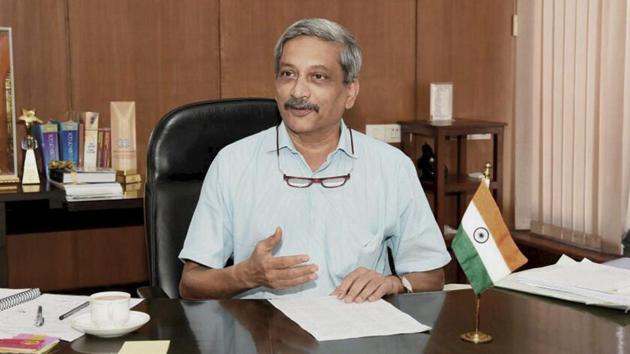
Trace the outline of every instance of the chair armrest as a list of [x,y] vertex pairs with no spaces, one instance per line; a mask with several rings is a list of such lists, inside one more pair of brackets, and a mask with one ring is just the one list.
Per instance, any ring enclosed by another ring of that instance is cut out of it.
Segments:
[[141,298],[149,299],[164,298],[169,298],[167,294],[159,287],[153,286],[144,286],[137,288],[136,293],[137,291],[137,295]]

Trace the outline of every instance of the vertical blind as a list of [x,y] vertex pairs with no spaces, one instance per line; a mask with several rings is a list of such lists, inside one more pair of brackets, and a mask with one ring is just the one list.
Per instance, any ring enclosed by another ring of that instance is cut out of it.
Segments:
[[518,7],[521,28],[517,39],[515,145],[515,223],[517,228],[531,228],[535,232],[545,234],[606,252],[621,253],[621,236],[626,228],[628,215],[630,176],[630,87],[628,31],[628,6],[625,0],[535,0],[519,2]]

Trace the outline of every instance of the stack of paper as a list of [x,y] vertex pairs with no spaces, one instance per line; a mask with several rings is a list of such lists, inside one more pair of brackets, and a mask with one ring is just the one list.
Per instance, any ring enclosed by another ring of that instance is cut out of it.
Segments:
[[625,309],[630,309],[630,270],[594,263],[587,259],[577,262],[568,257],[563,255],[557,263],[550,266],[514,273],[500,281],[497,285],[499,287],[577,302],[593,305]]
[[66,191],[66,201],[74,201],[94,199],[121,198],[123,195],[123,191],[122,187],[118,182],[104,183],[93,183],[65,184],[53,180],[49,180],[50,183]]

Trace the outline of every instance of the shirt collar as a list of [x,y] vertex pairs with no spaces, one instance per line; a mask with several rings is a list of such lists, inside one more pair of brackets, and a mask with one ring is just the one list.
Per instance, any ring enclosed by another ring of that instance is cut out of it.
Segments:
[[[339,150],[343,151],[348,156],[352,158],[357,158],[356,147],[355,145],[355,154],[352,153],[352,144],[349,130],[342,118],[340,126],[341,132],[339,142],[337,147],[333,153]],[[298,153],[287,131],[286,127],[282,121],[277,129],[278,135],[278,146],[280,150],[286,148],[293,153]],[[275,152],[276,148],[276,134],[275,136],[276,129],[273,127],[268,144],[268,152]]]

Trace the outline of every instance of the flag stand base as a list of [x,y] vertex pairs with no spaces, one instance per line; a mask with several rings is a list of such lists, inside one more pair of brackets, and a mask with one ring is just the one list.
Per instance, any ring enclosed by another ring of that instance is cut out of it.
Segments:
[[476,296],[475,321],[475,330],[464,333],[460,337],[462,340],[476,344],[487,343],[493,340],[492,336],[479,331],[480,315],[480,296],[478,293]]
[[460,337],[461,339],[465,341],[470,342],[477,344],[486,343],[492,341],[492,336],[479,331],[472,331],[464,333]]

